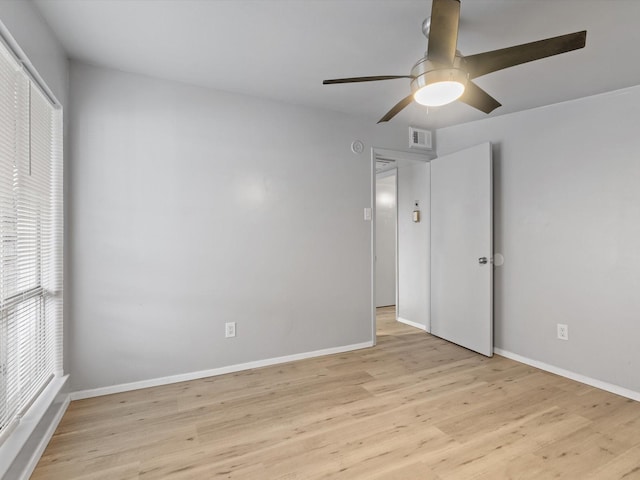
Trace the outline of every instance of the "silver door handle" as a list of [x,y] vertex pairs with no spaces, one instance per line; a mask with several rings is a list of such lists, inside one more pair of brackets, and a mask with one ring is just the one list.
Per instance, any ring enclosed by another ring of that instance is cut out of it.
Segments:
[[481,257],[479,259],[478,258],[479,264],[483,265],[488,263],[488,261],[487,257]]

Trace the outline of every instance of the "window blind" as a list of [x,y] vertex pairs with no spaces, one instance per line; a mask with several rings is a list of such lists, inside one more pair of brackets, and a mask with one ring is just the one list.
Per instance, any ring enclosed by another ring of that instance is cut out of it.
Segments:
[[62,336],[62,131],[61,112],[53,106],[26,74],[4,45],[0,43],[0,441],[5,438],[51,379],[62,374],[61,358]]

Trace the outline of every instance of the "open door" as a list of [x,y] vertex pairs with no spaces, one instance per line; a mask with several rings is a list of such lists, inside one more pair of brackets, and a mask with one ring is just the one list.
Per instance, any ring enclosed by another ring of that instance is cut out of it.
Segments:
[[487,143],[432,160],[431,167],[431,333],[437,336],[487,356],[493,356],[493,274],[492,167],[491,144]]

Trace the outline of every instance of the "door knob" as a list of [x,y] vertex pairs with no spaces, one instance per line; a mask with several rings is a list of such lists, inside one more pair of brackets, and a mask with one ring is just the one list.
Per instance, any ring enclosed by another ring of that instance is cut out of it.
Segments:
[[479,264],[483,265],[488,263],[488,261],[487,257],[481,257],[479,259],[478,258]]

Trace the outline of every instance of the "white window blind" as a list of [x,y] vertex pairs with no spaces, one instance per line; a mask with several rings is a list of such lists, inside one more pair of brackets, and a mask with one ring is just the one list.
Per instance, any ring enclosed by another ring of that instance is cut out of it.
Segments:
[[26,74],[4,45],[0,42],[0,442],[7,436],[53,376],[62,375],[62,129],[61,112],[55,108]]

